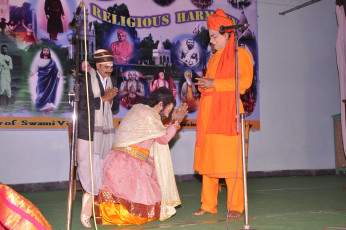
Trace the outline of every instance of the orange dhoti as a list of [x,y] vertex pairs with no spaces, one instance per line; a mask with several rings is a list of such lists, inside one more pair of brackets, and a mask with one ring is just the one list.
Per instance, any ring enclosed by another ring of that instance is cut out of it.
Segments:
[[[243,212],[244,208],[243,172],[242,169],[242,151],[240,143],[238,148],[238,136],[230,136],[215,134],[202,134],[202,143],[201,147],[195,146],[195,158],[194,169],[200,173],[203,177],[202,185],[201,200],[202,204],[201,208],[206,211],[213,213],[217,213],[217,205],[219,178],[225,178],[227,189],[227,208],[233,211]],[[234,179],[236,179],[235,185],[234,183]]]

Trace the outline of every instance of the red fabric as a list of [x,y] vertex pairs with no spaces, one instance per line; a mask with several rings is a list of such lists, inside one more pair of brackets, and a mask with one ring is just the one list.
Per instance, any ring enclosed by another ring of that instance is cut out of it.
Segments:
[[[234,91],[228,91],[220,92],[214,91],[213,95],[211,111],[207,129],[207,133],[220,134],[231,136],[237,135],[236,118],[236,96]],[[234,49],[235,45],[234,40],[234,35],[233,32],[224,49],[217,69],[216,75],[214,79],[220,79],[224,78],[234,80],[235,82],[235,60]]]
[[[218,31],[221,25],[226,26],[231,26],[234,24],[232,20],[227,17],[223,10],[219,9],[217,9],[215,13],[210,16],[209,17],[207,21],[207,27],[210,29]],[[232,32],[233,28],[232,30],[227,30],[224,32]]]
[[[214,91],[212,96],[213,98],[207,130],[207,133],[212,134],[221,134],[231,136],[237,135],[236,118],[236,98],[235,91],[226,91],[220,92]],[[224,49],[217,69],[217,73],[214,79],[220,79],[224,78],[235,79],[235,66],[234,43],[234,34],[232,34],[226,45],[225,49]],[[200,125],[201,119],[197,119],[197,131],[200,131],[201,123]],[[200,134],[197,133],[197,137],[197,141],[196,145],[199,146],[199,139]],[[200,108],[198,111],[198,116],[201,116],[200,112]],[[201,101],[204,100],[202,96]]]

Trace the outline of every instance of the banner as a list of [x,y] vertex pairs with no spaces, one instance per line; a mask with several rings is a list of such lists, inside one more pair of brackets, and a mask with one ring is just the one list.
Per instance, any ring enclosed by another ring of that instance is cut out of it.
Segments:
[[[200,93],[195,85],[196,78],[204,76],[209,58],[213,51],[209,44],[209,35],[206,23],[207,18],[219,8],[223,9],[235,24],[249,24],[249,28],[239,28],[238,33],[238,45],[248,50],[251,54],[254,66],[253,84],[241,98],[244,106],[246,119],[252,121],[259,130],[258,65],[257,32],[257,2],[253,0],[159,0],[88,0],[84,1],[66,0],[5,0],[0,2],[1,21],[0,26],[0,129],[66,129],[72,117],[72,110],[69,100],[69,94],[73,94],[75,78],[71,71],[77,68],[76,59],[80,60],[77,67],[83,71],[94,66],[93,54],[96,49],[110,49],[115,57],[114,70],[111,77],[113,84],[119,88],[120,109],[114,116],[115,121],[120,121],[127,111],[143,97],[148,97],[152,91],[159,87],[166,87],[172,91],[178,105],[182,102],[187,103],[189,112],[183,125],[184,129],[195,129]],[[85,56],[89,67],[85,67]]]

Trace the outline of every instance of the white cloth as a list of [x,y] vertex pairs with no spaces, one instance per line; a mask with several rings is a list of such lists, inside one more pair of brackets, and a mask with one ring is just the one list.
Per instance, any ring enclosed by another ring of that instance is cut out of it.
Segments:
[[160,116],[158,112],[153,108],[147,105],[140,104],[136,104],[128,112],[120,124],[117,131],[117,135],[115,135],[114,141],[112,147],[126,147],[132,144],[138,143],[147,140],[155,138],[162,136],[166,134],[166,129],[160,120]]
[[[96,110],[95,111],[94,135],[94,154],[99,154],[103,160],[104,158],[111,147],[114,139],[114,126],[112,114],[111,105],[108,100],[107,102],[100,103],[100,109]],[[98,77],[95,70],[91,69],[89,72],[91,76],[92,89],[94,97],[101,97],[101,93],[98,80]],[[113,88],[112,83],[110,78],[107,78],[106,83],[106,88]]]
[[[89,153],[89,140],[77,139],[77,144],[78,146],[77,151],[77,155],[78,165],[77,170],[79,179],[82,185],[84,190],[89,193],[92,194],[91,172],[90,167],[90,155],[84,153]],[[101,159],[99,155],[92,154],[92,161],[93,179],[94,195],[98,195],[98,193],[102,186],[103,185],[102,174],[100,173],[102,168],[103,159]],[[91,149],[93,149],[94,144],[95,143],[91,142]]]
[[162,195],[160,217],[160,221],[164,221],[174,215],[176,211],[175,207],[181,204],[179,194],[177,189],[174,175],[173,166],[171,158],[169,146],[167,145],[162,145],[156,142],[155,141],[151,147],[150,152],[154,154],[155,169],[160,187]]

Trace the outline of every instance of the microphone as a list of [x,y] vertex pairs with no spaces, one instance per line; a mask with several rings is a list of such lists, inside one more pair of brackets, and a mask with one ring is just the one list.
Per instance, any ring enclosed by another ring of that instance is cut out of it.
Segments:
[[79,16],[82,8],[84,6],[84,2],[82,1],[81,1],[73,17],[73,19],[68,25],[68,26],[70,30],[75,30],[78,25],[79,20]]
[[223,33],[227,30],[236,29],[244,27],[246,28],[250,26],[249,24],[237,24],[239,25],[225,26],[221,25],[219,28],[219,32],[222,33]]

